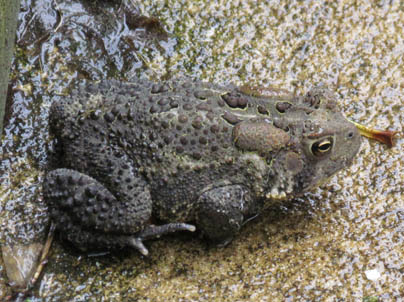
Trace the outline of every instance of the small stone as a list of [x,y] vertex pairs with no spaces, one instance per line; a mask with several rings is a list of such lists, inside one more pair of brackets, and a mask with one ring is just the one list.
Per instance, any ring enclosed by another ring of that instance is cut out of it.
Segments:
[[371,269],[373,270],[369,270],[365,271],[365,274],[368,280],[375,281],[381,277],[381,276],[380,272],[376,269]]

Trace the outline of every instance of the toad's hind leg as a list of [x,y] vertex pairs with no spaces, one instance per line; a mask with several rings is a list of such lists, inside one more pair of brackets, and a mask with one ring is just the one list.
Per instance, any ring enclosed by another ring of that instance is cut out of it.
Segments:
[[123,241],[120,235],[123,234],[132,235],[141,230],[146,221],[150,218],[151,212],[151,200],[147,190],[140,191],[130,200],[125,200],[119,199],[113,194],[102,184],[93,178],[83,173],[69,169],[59,169],[48,172],[44,181],[44,197],[48,204],[52,219],[56,222],[57,228],[60,231],[61,235],[69,240],[79,248],[85,250],[96,248],[109,248],[115,246],[122,246],[127,245]]
[[147,256],[148,252],[141,241],[160,237],[167,233],[184,230],[193,231],[196,227],[182,223],[173,223],[160,226],[146,225],[151,215],[151,200],[148,190],[137,190],[137,195],[133,196],[131,200],[120,201],[105,187],[92,177],[77,171],[69,169],[59,169],[48,172],[44,181],[44,197],[48,203],[51,217],[55,222],[62,237],[70,241],[81,250],[106,249],[118,247],[131,246],[139,250],[143,254]]

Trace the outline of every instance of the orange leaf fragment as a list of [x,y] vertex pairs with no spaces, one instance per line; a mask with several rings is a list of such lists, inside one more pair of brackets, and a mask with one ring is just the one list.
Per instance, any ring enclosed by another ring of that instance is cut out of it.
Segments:
[[389,147],[393,147],[394,143],[393,139],[396,134],[400,132],[396,131],[390,131],[388,130],[384,131],[372,129],[370,128],[355,122],[352,122],[357,128],[362,136],[364,136],[368,138],[373,139],[385,144]]

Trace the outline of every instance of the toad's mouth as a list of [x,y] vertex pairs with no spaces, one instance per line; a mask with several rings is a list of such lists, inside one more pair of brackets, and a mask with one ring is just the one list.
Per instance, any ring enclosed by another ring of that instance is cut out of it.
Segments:
[[320,179],[317,181],[307,185],[307,186],[302,193],[304,193],[315,189],[316,188],[323,186],[326,183],[330,181],[332,177],[336,174],[337,170],[330,175]]
[[[321,177],[316,177],[311,181],[304,186],[303,189],[301,193],[304,193],[315,189],[316,188],[323,186],[325,183],[329,183],[332,178],[340,171],[341,171],[341,168],[335,168],[334,170],[330,171],[324,172]],[[352,159],[350,159],[344,163],[344,167],[348,166],[352,163]]]

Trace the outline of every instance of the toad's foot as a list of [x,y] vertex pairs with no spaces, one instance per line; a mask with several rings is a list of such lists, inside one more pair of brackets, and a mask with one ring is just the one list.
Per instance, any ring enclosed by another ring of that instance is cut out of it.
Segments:
[[129,245],[137,249],[143,255],[147,256],[149,252],[142,242],[145,240],[156,239],[166,234],[171,233],[178,231],[188,231],[193,232],[197,229],[194,225],[183,223],[169,223],[161,226],[151,225],[146,226],[143,230],[139,232],[134,236],[128,237],[128,241]]

